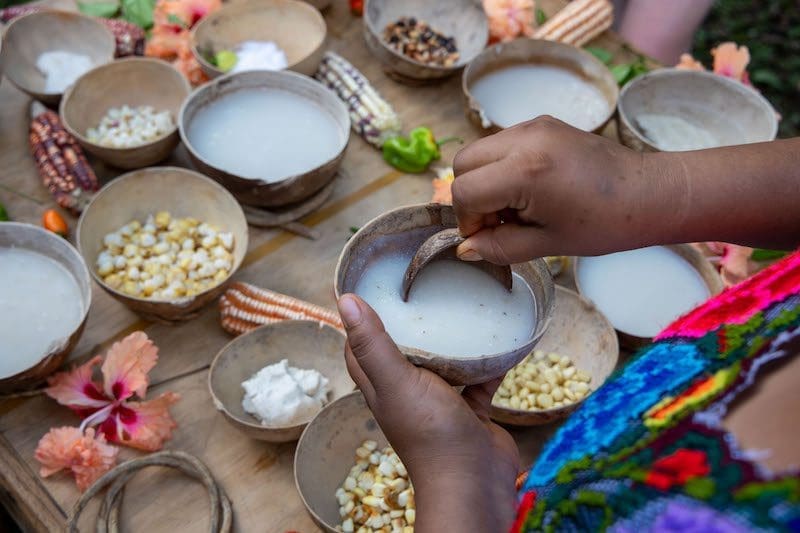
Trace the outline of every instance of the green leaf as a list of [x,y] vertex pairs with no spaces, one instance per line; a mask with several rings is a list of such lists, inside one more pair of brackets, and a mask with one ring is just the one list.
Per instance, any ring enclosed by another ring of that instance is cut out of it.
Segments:
[[630,79],[632,71],[632,65],[628,64],[621,64],[619,65],[615,65],[610,68],[610,70],[614,78],[621,87],[623,85]]
[[154,0],[121,0],[122,4],[122,17],[129,22],[137,25],[144,29],[150,28],[153,24],[153,20]]
[[779,76],[774,71],[766,69],[757,69],[752,72],[750,77],[753,83],[761,85],[766,85],[775,89],[780,90],[783,88],[783,84]]
[[114,1],[108,2],[105,1],[101,2],[78,2],[77,5],[80,12],[89,16],[105,18],[112,18],[118,13],[120,6],[119,2]]
[[349,231],[353,234],[357,233],[360,229],[359,227],[351,226],[349,229]]
[[602,62],[607,65],[611,63],[613,59],[613,54],[609,51],[605,49],[598,47],[587,47],[583,49],[590,53]]
[[189,27],[188,26],[181,18],[176,15],[172,13],[170,13],[167,17],[168,22],[175,25],[185,29]]
[[751,258],[755,261],[771,261],[779,259],[784,257],[790,252],[783,251],[763,249],[755,249],[752,254]]
[[535,11],[535,17],[537,25],[540,26],[544,24],[548,19],[548,18],[545,12],[540,8],[536,8]]

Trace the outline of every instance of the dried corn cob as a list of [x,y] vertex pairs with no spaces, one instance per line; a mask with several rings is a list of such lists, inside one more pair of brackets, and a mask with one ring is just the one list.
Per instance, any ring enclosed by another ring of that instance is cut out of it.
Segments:
[[[144,55],[145,37],[144,31],[139,27],[124,20],[116,19],[98,18],[98,20],[108,28],[114,36],[116,42],[115,57],[122,57],[134,55]],[[34,6],[13,6],[0,10],[0,21],[7,23],[13,19],[18,17],[43,10],[43,8]]]
[[315,78],[336,93],[349,109],[352,129],[369,143],[380,148],[386,139],[400,134],[402,128],[399,117],[393,109],[370,84],[363,74],[341,56],[332,52],[326,52]]
[[534,38],[556,41],[580,47],[595,38],[609,28],[613,21],[613,5],[607,0],[574,0],[550,19],[542,26],[535,31]]
[[59,205],[74,214],[80,214],[91,198],[91,194],[99,188],[98,180],[75,139],[65,130],[57,114],[35,101],[31,108],[33,117],[29,135],[29,144],[43,182]]
[[259,326],[286,320],[309,320],[329,325],[341,330],[343,326],[337,314],[330,310],[298,299],[241,282],[235,282],[223,295],[219,300],[222,327],[231,334],[237,335]]

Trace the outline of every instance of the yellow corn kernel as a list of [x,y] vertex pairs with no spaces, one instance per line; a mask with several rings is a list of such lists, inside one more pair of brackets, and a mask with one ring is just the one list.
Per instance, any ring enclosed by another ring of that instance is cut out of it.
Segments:
[[120,287],[122,283],[122,279],[119,274],[111,274],[103,278],[103,281],[109,286],[116,289]]
[[124,247],[123,252],[125,256],[131,258],[137,255],[138,255],[139,251],[138,247],[134,244],[126,244]]
[[221,269],[214,275],[213,279],[216,284],[222,283],[228,276],[229,275],[227,270]]
[[122,291],[130,295],[134,295],[134,296],[139,294],[139,287],[137,283],[132,281],[126,281],[122,287]]
[[165,211],[161,211],[155,215],[154,221],[156,226],[160,228],[164,229],[168,227],[171,220],[171,216],[169,212]]

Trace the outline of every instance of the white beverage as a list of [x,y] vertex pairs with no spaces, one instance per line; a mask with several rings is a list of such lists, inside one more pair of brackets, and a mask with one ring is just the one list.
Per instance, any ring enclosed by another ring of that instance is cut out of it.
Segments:
[[312,170],[334,158],[345,145],[346,137],[330,114],[314,102],[284,90],[266,88],[262,89],[242,89],[223,96],[197,112],[190,124],[187,133],[190,143],[202,158],[216,167],[238,176],[271,183]]
[[478,102],[489,120],[504,128],[544,115],[550,115],[580,129],[590,131],[601,125],[608,116],[610,110],[608,102],[601,91],[583,78],[567,69],[546,65],[523,64],[500,69],[483,76],[473,83],[470,92]]
[[374,308],[383,321],[388,332],[396,343],[446,356],[468,357],[494,354],[512,350],[526,343],[532,336],[535,326],[535,304],[532,292],[524,280],[515,274],[513,280],[513,290],[509,293],[500,283],[485,272],[468,264],[453,260],[434,261],[425,267],[418,275],[412,287],[408,302],[402,301],[401,290],[403,277],[411,257],[401,253],[387,253],[375,259],[363,273],[355,292]]
[[55,348],[59,348],[79,325],[84,312],[79,285],[67,269],[55,260],[33,251],[19,248],[0,248],[0,308],[2,316],[0,320],[0,378],[8,377],[30,368]]
[[710,292],[699,273],[679,255],[664,247],[658,246],[594,257],[580,258],[578,278],[582,294],[593,302],[618,330],[638,337],[653,337],[673,321],[710,297]]
[[635,121],[642,133],[660,149],[666,151],[680,151],[697,150],[721,146],[725,144],[717,138],[708,130],[702,126],[691,122],[681,117],[675,116],[651,113],[643,113],[635,117]]

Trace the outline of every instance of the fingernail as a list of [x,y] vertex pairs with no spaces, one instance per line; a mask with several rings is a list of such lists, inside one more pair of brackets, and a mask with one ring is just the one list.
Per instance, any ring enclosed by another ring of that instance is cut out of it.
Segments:
[[465,242],[457,247],[456,251],[458,259],[465,261],[479,261],[483,259],[479,253],[475,250],[466,245],[469,243]]
[[356,300],[352,295],[346,294],[339,299],[338,304],[338,309],[342,319],[346,327],[352,327],[358,325],[361,319],[361,310]]

